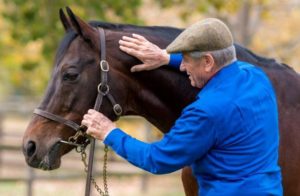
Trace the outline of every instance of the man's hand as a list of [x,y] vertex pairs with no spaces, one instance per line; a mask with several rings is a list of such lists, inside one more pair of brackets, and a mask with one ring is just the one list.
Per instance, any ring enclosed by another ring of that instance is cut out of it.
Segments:
[[87,114],[85,114],[81,123],[86,126],[88,127],[86,134],[87,132],[87,134],[92,136],[97,139],[103,141],[108,134],[114,129],[116,128],[116,125],[110,120],[101,113],[100,113],[95,110],[90,109]]
[[161,49],[156,45],[148,41],[147,39],[140,35],[134,34],[132,34],[132,37],[123,36],[121,41],[119,41],[120,47],[121,50],[137,58],[144,63],[142,64],[133,66],[131,69],[132,72],[140,71],[149,70],[155,69],[163,65],[165,65],[169,63],[170,58],[166,51]]

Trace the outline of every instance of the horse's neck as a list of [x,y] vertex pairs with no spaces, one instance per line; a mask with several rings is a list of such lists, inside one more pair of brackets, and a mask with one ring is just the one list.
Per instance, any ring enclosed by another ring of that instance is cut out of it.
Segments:
[[190,83],[187,77],[179,72],[179,71],[168,68],[161,68],[156,70],[150,71],[141,72],[130,74],[130,77],[136,81],[137,85],[132,85],[133,89],[131,89],[134,99],[129,102],[129,107],[134,109],[133,114],[139,115],[144,117],[158,128],[164,133],[168,132],[170,128],[174,123],[179,116],[183,108],[191,102],[193,101],[198,91],[197,89],[191,87]]
[[138,100],[140,101],[138,107],[138,114],[144,116],[148,120],[155,125],[164,132],[168,131],[175,121],[179,116],[183,108],[193,100],[197,92],[197,90],[191,87],[188,78],[177,71],[168,69],[163,68],[153,71],[143,72],[135,74],[135,78],[136,77],[142,89],[136,91]]
[[[111,61],[118,62],[119,70],[123,69],[122,72],[126,74],[132,85],[130,91],[133,95],[129,95],[134,98],[127,103],[125,107],[130,108],[126,114],[133,114],[142,116],[157,127],[163,132],[167,132],[178,117],[185,106],[193,100],[197,92],[197,89],[191,87],[190,83],[187,76],[177,70],[166,67],[151,71],[147,71],[134,73],[130,73],[129,69],[134,65],[141,63],[136,59],[119,51],[113,50],[118,44],[118,41],[122,35],[130,35],[125,33],[119,34],[115,34],[111,32],[108,32],[107,37],[108,43],[107,47],[112,47],[111,50],[115,52],[108,54]],[[147,37],[152,42],[162,45],[161,47],[165,46],[171,41],[161,40],[155,40],[155,37],[151,37]]]

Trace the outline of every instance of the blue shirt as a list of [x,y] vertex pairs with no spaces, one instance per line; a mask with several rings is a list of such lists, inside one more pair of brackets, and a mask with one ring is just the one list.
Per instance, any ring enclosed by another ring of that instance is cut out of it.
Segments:
[[179,68],[182,61],[183,56],[182,53],[171,53],[170,56],[170,60],[168,64],[168,66],[172,67],[176,69],[180,69]]
[[277,104],[275,94],[271,84],[266,75],[258,68],[245,62],[237,61],[220,70],[204,87],[197,96],[195,101],[186,107],[179,118],[169,132],[159,141],[150,144],[134,139],[119,129],[115,129],[105,138],[104,143],[109,146],[118,154],[136,166],[155,174],[161,174],[173,172],[187,166],[192,166],[193,172],[197,179],[201,196],[255,196],[282,195],[281,172],[278,163],[278,156],[279,136]]

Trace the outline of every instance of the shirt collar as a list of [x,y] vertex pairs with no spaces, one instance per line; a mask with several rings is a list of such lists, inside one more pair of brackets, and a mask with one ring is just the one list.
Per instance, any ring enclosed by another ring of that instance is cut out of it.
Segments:
[[206,84],[202,89],[197,96],[200,97],[201,95],[207,91],[216,87],[223,83],[226,80],[232,76],[234,76],[239,70],[238,65],[238,61],[235,61],[225,66],[216,73]]

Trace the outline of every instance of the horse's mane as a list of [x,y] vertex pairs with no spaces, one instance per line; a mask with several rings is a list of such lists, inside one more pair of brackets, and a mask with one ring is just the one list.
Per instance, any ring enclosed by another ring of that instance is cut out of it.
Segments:
[[[125,24],[111,23],[99,21],[92,21],[88,23],[95,27],[100,27],[116,31],[122,31],[129,32],[133,31],[137,33],[145,33],[158,34],[162,36],[167,34],[169,36],[173,36],[173,39],[185,29],[173,28],[175,27],[161,26],[140,26],[129,24]],[[268,58],[261,56],[242,46],[237,44],[235,44],[236,49],[239,57],[240,55],[244,57],[244,58],[240,60],[251,61],[252,64],[258,65],[264,67],[281,68],[285,68],[292,69],[291,67],[285,64],[281,63],[280,63],[273,58]]]
[[[94,27],[100,27],[114,31],[123,32],[130,32],[139,34],[155,36],[162,37],[171,41],[181,33],[185,29],[174,28],[176,27],[160,26],[141,26],[129,24],[123,24],[113,23],[98,21],[91,21],[88,23]],[[290,66],[279,62],[272,58],[268,58],[260,56],[256,54],[250,50],[240,45],[235,44],[238,59],[252,63],[252,64],[267,68],[276,68],[280,69],[287,68],[293,70]],[[59,47],[57,53],[57,59],[59,60],[71,43],[75,38],[77,36],[75,32],[71,31],[66,34]]]
[[[154,36],[163,37],[167,39],[172,40],[178,35],[182,32],[182,29],[172,27],[156,26],[140,26],[128,24],[124,24],[112,23],[97,21],[91,21],[88,23],[94,27],[100,27],[102,28],[120,32],[132,32],[140,34],[146,34]],[[65,52],[71,43],[77,36],[77,34],[73,31],[68,31],[65,35],[60,44],[57,50],[56,57],[57,60],[56,65],[61,59],[61,57],[63,57]]]
[[145,30],[148,31],[152,32],[150,33],[155,33],[155,31],[161,32],[165,32],[169,34],[170,34],[170,30],[172,34],[173,33],[177,34],[177,35],[183,31],[184,29],[177,28],[173,27],[165,26],[141,26],[129,24],[110,23],[106,22],[98,21],[91,21],[88,23],[94,27],[101,27],[105,29],[108,29],[118,31],[124,31],[126,32],[134,30],[135,31],[145,33]]
[[63,56],[64,56],[66,51],[69,47],[72,42],[77,36],[78,35],[74,32],[76,31],[70,31],[66,33],[61,41],[56,53],[56,59],[55,57],[56,61],[55,64],[58,65],[58,64],[61,60]]
[[252,64],[267,68],[271,67],[274,68],[282,69],[283,68],[287,68],[293,70],[291,67],[283,63],[281,63],[277,61],[273,58],[268,58],[261,56],[242,46],[237,44],[235,44],[236,52],[237,52],[237,56],[240,57],[242,56],[244,58],[240,60],[243,60],[249,62],[249,60]]

